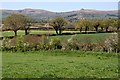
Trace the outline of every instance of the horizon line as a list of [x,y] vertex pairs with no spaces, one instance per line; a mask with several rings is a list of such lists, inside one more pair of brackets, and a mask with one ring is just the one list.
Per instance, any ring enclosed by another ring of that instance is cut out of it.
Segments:
[[5,9],[0,9],[1,10],[23,10],[28,9],[39,10],[43,10],[53,12],[67,12],[74,11],[78,11],[83,9],[84,10],[91,10],[104,11],[117,11],[119,9],[109,9],[111,10],[107,9],[109,10],[99,9],[87,8],[76,9],[74,10],[70,10],[66,11],[68,10],[64,11],[56,11],[44,9],[40,8],[42,9],[38,8],[28,8],[16,9],[7,9],[3,8]]

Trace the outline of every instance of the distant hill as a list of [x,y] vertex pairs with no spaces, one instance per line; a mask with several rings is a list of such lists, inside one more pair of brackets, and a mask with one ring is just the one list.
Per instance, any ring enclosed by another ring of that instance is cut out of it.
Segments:
[[47,19],[45,20],[53,18],[57,16],[61,16],[68,20],[72,20],[85,19],[97,19],[112,18],[117,18],[118,16],[118,12],[117,10],[105,11],[98,10],[88,9],[82,9],[74,11],[64,12],[53,12],[45,10],[39,9],[25,9],[21,10],[0,10],[0,13],[2,13],[2,19],[6,18],[7,16],[14,13],[18,13],[23,14],[29,16],[33,19],[40,20]]

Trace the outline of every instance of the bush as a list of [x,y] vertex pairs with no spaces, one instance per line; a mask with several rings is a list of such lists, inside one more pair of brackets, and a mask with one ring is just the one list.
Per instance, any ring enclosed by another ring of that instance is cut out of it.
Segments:
[[79,43],[77,39],[72,39],[74,40],[68,41],[67,45],[68,49],[73,50],[79,50]]
[[76,38],[75,39],[76,35],[72,35],[67,41],[63,42],[62,43],[62,50],[79,50],[79,45],[78,47],[79,42]]
[[[79,41],[76,37],[76,35],[72,35],[69,39],[63,42],[62,40],[58,39],[50,39],[46,36],[32,36],[34,35],[30,36],[31,35],[23,36],[18,36],[12,39],[4,38],[2,42],[2,46],[1,47],[2,51],[21,51],[23,52],[28,51],[49,50],[54,50],[58,49],[65,50],[74,50],[89,51],[97,51],[112,52],[116,52],[120,51],[117,49],[119,48],[118,43],[118,37],[116,33],[112,34],[111,36],[107,37],[105,41],[97,41],[97,43],[93,43],[91,42],[91,38],[89,37],[85,37],[80,40]],[[83,40],[84,40],[84,42],[80,41]]]
[[2,51],[7,51],[9,47],[10,47],[8,43],[9,41],[9,39],[7,38],[3,38],[3,40],[1,46]]
[[80,45],[80,50],[87,51],[93,51],[95,46],[96,45],[89,43],[91,44],[85,43],[81,44]]
[[62,47],[61,41],[58,39],[51,39],[49,43],[50,47],[49,45],[50,49],[61,49]]
[[117,33],[113,33],[112,35],[107,38],[106,38],[105,42],[105,46],[106,46],[108,52],[118,52],[118,34]]
[[24,51],[24,45],[25,47],[24,43],[25,44],[23,40],[23,37],[21,36],[17,37],[16,36],[16,41],[15,45],[16,51]]
[[120,30],[118,33],[118,52],[120,52]]

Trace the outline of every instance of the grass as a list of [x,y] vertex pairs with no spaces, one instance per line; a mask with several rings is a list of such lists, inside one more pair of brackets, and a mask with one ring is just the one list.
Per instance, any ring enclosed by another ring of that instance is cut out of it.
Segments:
[[[2,37],[14,36],[14,32],[12,31],[6,31],[2,32],[1,38]],[[25,34],[24,31],[19,30],[17,33],[19,35],[24,35]]]
[[[106,38],[112,34],[113,33],[95,33],[97,34],[93,33],[95,34],[82,34],[68,35],[64,35],[50,36],[49,39],[57,39],[61,40],[65,42],[67,40],[71,38],[77,39],[78,41],[83,43],[84,41],[84,43],[89,42],[93,43],[102,42],[103,41],[104,42]],[[48,33],[53,34],[55,34],[55,31],[51,31],[47,32],[49,31],[37,30],[32,30],[31,29],[30,34],[50,34]],[[2,36],[6,37],[9,36],[14,36],[14,32],[10,31],[4,31],[6,32],[2,32]],[[18,31],[18,35],[24,35],[24,31],[20,30]],[[74,33],[72,32],[77,33],[79,32],[77,31],[71,31],[73,32],[69,31],[64,31],[64,33]]]
[[[47,34],[45,33],[50,34],[56,34],[54,30],[30,30],[30,34]],[[2,34],[1,36],[0,34],[1,37],[14,36],[14,32],[12,31],[5,31],[1,32]],[[25,35],[25,34],[24,30],[18,30],[17,34],[18,32],[18,35]],[[76,33],[80,31],[63,31],[64,33],[75,32]]]
[[116,54],[114,53],[93,52],[72,51],[61,51],[58,50],[54,51],[44,51],[26,52],[22,52],[24,53],[18,52],[13,53],[7,52],[3,52],[3,56],[2,54],[3,60],[3,78],[85,78],[83,77],[88,78],[117,78],[118,76],[118,59]]
[[80,42],[86,42],[84,43],[88,42],[92,42],[95,43],[99,41],[104,41],[105,39],[106,38],[112,34],[110,33],[99,33],[95,34],[83,34],[69,35],[62,35],[61,37],[61,35],[49,37],[52,39],[58,39],[64,41],[65,41],[71,38],[72,36],[75,40],[76,39]]
[[[38,30],[30,30],[30,34],[46,34],[48,31]],[[10,36],[14,36],[14,32],[12,31],[4,31],[3,33],[2,31],[2,36],[5,37]],[[25,32],[22,30],[20,30],[16,33],[18,33],[18,35],[25,35]],[[55,33],[55,31],[49,31],[50,34],[51,33]]]
[[[2,65],[3,73],[3,78],[85,78],[83,77],[88,78],[117,78],[118,76],[118,58],[116,54],[115,53],[91,52],[73,51],[61,51],[58,50],[54,51],[44,51],[26,52],[16,52],[12,53],[8,52],[3,52],[2,59],[3,57],[3,67]],[[103,40],[110,35],[112,34],[110,33],[98,33],[96,34],[80,34],[70,35],[66,35],[50,36],[49,38],[55,39],[57,38],[63,41],[65,41],[73,37],[81,42],[88,42],[85,40],[88,40],[92,42],[102,41]],[[54,31],[49,31],[31,30],[30,33],[33,34],[43,34],[50,33],[54,34],[56,32]],[[6,32],[2,32],[3,35],[0,35],[5,37],[8,36],[14,36],[14,34],[12,31],[8,31]],[[24,31],[18,31],[18,35],[24,35]],[[63,31],[67,33],[71,32],[72,31]],[[77,32],[78,31],[74,31],[72,32]]]

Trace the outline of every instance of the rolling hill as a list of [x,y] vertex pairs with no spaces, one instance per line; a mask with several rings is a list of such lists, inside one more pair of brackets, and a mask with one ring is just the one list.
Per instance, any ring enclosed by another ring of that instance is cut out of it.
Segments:
[[112,18],[117,18],[118,14],[118,11],[117,10],[105,11],[100,10],[86,9],[82,9],[74,11],[64,12],[55,12],[39,9],[34,9],[26,8],[28,9],[18,10],[3,10],[5,9],[1,10],[0,9],[0,13],[2,13],[2,19],[6,18],[8,15],[15,13],[23,14],[29,16],[33,19],[38,20],[50,19],[55,17],[57,16],[61,16],[68,20],[72,20],[85,19],[97,19]]

